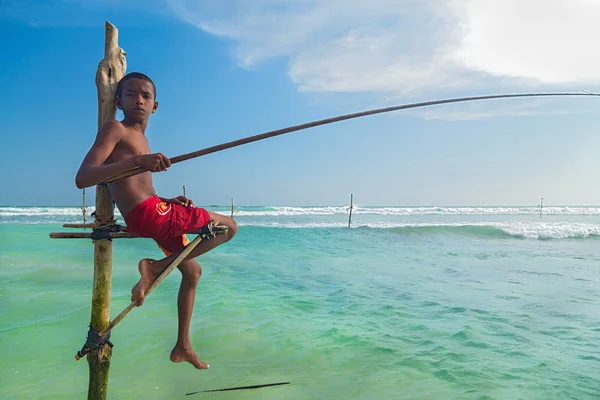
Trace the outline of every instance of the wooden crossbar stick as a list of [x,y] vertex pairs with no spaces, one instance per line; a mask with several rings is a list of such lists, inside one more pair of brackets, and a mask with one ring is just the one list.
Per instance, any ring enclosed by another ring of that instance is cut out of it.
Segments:
[[[95,224],[91,223],[82,224],[74,223],[65,223],[61,226],[68,228],[95,228]],[[119,226],[119,232],[127,232],[127,227],[125,226]]]
[[[89,239],[92,237],[92,233],[88,232],[52,232],[49,236],[50,238],[63,239],[71,238],[84,239]],[[108,236],[112,239],[121,238],[140,238],[139,236],[129,232],[110,232]]]
[[92,223],[85,223],[81,224],[77,223],[65,223],[61,226],[69,228],[84,228],[82,229],[89,228],[94,228],[94,224]]

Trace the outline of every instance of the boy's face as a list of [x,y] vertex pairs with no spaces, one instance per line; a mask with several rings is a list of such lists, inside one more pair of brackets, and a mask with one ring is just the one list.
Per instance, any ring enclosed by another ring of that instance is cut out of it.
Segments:
[[153,86],[148,80],[137,78],[132,78],[125,82],[121,94],[116,103],[117,107],[123,110],[124,115],[139,120],[147,120],[151,114],[155,112],[158,106],[158,102],[155,101],[155,95]]

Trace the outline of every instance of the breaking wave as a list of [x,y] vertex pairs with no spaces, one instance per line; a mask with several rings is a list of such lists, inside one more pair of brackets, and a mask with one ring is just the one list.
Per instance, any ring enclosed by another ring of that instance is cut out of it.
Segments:
[[[372,222],[367,224],[353,225],[353,229],[361,229],[377,231],[385,231],[398,235],[414,236],[419,235],[459,235],[484,238],[506,238],[547,240],[554,239],[583,239],[600,237],[600,225],[594,224],[563,222],[565,223],[505,222],[457,223],[430,223],[402,224],[383,222]],[[290,222],[260,221],[258,222],[243,222],[238,224],[242,226],[265,228],[310,229],[319,228],[323,229],[346,228],[348,222]]]
[[[400,216],[423,215],[536,215],[540,213],[539,207],[421,207],[368,207],[354,206],[353,210],[353,214],[360,215],[379,215]],[[284,216],[317,215],[325,215],[348,214],[349,207],[345,206],[326,206],[322,207],[266,207],[261,209],[241,208],[236,215],[245,216]],[[561,206],[559,207],[544,207],[542,211],[544,215],[600,215],[600,207],[579,207]]]
[[[467,216],[486,215],[537,215],[541,211],[536,207],[401,207],[370,207],[354,206],[352,213],[358,215],[408,216],[429,215],[463,215]],[[236,216],[310,216],[348,214],[349,207],[342,206],[303,207],[281,206],[268,206],[266,207],[236,207]],[[15,217],[49,217],[53,216],[76,217],[82,217],[82,209],[78,207],[0,207],[0,218]],[[543,207],[543,215],[600,215],[600,207],[556,206],[552,207]],[[226,213],[231,212],[229,207],[209,206],[207,209],[212,211]],[[94,211],[94,207],[86,207],[86,213],[88,217]],[[115,215],[119,216],[118,210],[115,210]]]
[[[497,221],[496,215],[535,215],[539,213],[539,209],[522,207],[355,207],[352,215],[363,215],[367,217],[353,219],[352,229],[382,230],[397,235],[459,235],[486,238],[551,239],[582,239],[600,237],[600,222],[576,221],[551,221],[533,220],[521,221]],[[318,207],[242,207],[236,208],[236,220],[240,226],[264,228],[347,228],[347,217],[339,218],[330,218],[326,216],[347,215],[347,207],[336,206]],[[47,224],[80,223],[84,221],[81,207],[6,207],[0,207],[0,224]],[[600,215],[600,207],[568,207],[544,207],[544,215],[586,216],[591,215]],[[230,209],[226,207],[210,206],[209,210],[229,215]],[[95,207],[86,207],[87,222],[92,222],[91,214]],[[121,215],[115,210],[118,223],[123,223]],[[416,221],[411,216],[426,216]],[[440,218],[428,218],[432,215],[440,215]],[[466,216],[457,220],[454,216]]]
[[499,223],[452,225],[449,224],[445,225],[425,225],[403,226],[388,228],[391,231],[397,234],[457,234],[493,238],[511,238],[547,240],[552,239],[579,239],[600,237],[600,225],[577,223],[550,224],[536,223],[522,223],[512,222],[510,223]]

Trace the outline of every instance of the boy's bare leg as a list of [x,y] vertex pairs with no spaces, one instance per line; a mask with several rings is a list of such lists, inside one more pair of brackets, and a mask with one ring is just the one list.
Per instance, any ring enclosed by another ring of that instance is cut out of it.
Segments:
[[[132,301],[136,301],[137,305],[140,306],[144,303],[145,292],[152,283],[170,264],[178,256],[178,252],[160,260],[144,259],[140,261],[138,266],[141,276],[141,280],[132,288]],[[210,239],[201,241],[190,253],[184,260],[193,259],[232,239],[237,232],[237,223],[232,219],[222,215],[209,212],[210,220],[216,224],[228,226],[228,232],[224,234],[220,234]]]
[[[201,269],[195,258],[230,240],[237,232],[237,223],[231,218],[209,212],[210,218],[215,224],[228,226],[228,232],[200,242],[178,267],[182,274],[182,281],[178,296],[178,337],[177,342],[171,353],[170,358],[172,362],[180,362],[185,361],[190,363],[198,369],[208,369],[209,365],[201,361],[191,346],[191,341],[189,333],[197,286],[201,273]],[[143,304],[146,290],[154,281],[171,263],[179,254],[175,253],[161,260],[145,259],[141,260],[138,267],[142,277],[132,290],[132,301],[136,301],[138,306]]]
[[195,352],[192,347],[189,333],[197,286],[202,272],[201,267],[195,259],[183,261],[178,267],[183,275],[178,297],[178,335],[177,342],[170,355],[170,360],[176,363],[185,361],[190,363],[198,369],[208,369],[209,365],[201,361]]

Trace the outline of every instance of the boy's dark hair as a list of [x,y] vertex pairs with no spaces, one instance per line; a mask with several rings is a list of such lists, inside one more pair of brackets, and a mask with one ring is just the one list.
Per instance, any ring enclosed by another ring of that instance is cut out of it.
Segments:
[[143,79],[151,83],[153,87],[154,91],[154,97],[156,101],[156,87],[153,81],[146,75],[142,73],[138,72],[132,72],[127,74],[118,82],[116,92],[116,98],[120,98],[122,93],[121,93],[123,89],[124,83],[129,80],[135,78]]

